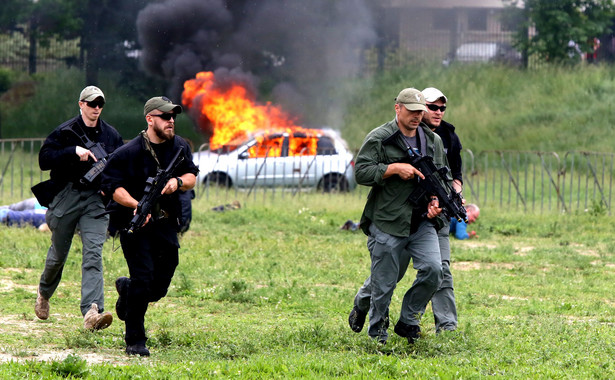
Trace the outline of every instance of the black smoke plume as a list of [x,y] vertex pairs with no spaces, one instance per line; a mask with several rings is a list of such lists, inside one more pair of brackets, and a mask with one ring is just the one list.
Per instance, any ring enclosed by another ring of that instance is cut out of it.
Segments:
[[333,96],[336,84],[341,79],[356,75],[360,67],[361,50],[376,41],[370,10],[364,0],[167,0],[149,5],[138,14],[137,24],[139,39],[142,49],[142,65],[148,72],[165,78],[170,83],[169,94],[179,100],[185,81],[200,71],[213,71],[216,75],[223,73],[227,81],[234,74],[238,75],[243,83],[250,77],[252,90],[281,106],[307,124],[335,126],[345,106],[343,99]]

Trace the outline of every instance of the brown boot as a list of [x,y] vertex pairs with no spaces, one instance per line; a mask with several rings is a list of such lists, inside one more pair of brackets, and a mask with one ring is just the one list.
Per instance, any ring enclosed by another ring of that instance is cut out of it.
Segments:
[[84,329],[91,330],[99,330],[104,329],[111,325],[113,318],[111,313],[107,312],[103,313],[99,313],[97,304],[93,303],[90,309],[84,317]]
[[35,307],[35,313],[38,318],[44,320],[48,319],[50,307],[49,300],[43,297],[40,293],[40,289],[37,289],[37,297]]

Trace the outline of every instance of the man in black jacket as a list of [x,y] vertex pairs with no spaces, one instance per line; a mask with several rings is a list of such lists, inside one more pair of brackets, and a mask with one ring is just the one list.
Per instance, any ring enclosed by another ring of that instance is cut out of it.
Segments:
[[[453,189],[461,194],[463,185],[461,152],[462,146],[453,125],[443,120],[446,108],[447,98],[441,91],[430,86],[422,91],[426,101],[427,112],[424,113],[422,121],[433,131],[441,137],[453,179]],[[443,218],[445,225],[438,232],[438,236],[443,274],[441,285],[431,299],[437,333],[443,330],[455,330],[457,326],[457,313],[454,294],[452,274],[450,270],[450,252],[449,229],[450,220]]]
[[[118,204],[117,211],[112,213],[111,226],[120,232],[120,242],[128,266],[130,277],[119,277],[116,281],[116,288],[119,294],[116,304],[116,313],[119,319],[124,320],[126,325],[126,353],[130,355],[150,356],[150,352],[145,344],[147,340],[144,324],[144,319],[149,303],[158,301],[165,296],[178,263],[178,257],[181,210],[180,191],[188,191],[195,186],[198,168],[194,165],[189,145],[185,140],[175,134],[175,120],[178,114],[182,112],[182,107],[172,103],[167,97],[153,97],[143,106],[147,129],[114,153],[103,173],[102,188]],[[155,177],[159,169],[168,169],[169,163],[181,148],[183,160],[173,171],[172,176],[165,185],[158,200],[142,226],[136,226],[134,232],[127,228],[136,212],[139,202],[145,193],[146,183],[149,177]]]
[[35,312],[38,318],[46,320],[49,316],[49,300],[59,285],[64,267],[76,229],[80,230],[80,237],[83,245],[82,254],[81,313],[84,317],[84,329],[104,329],[112,323],[112,314],[104,311],[102,249],[106,236],[109,216],[100,217],[105,208],[100,191],[100,176],[92,175],[92,168],[98,163],[104,163],[105,157],[123,144],[121,136],[112,126],[100,119],[100,115],[105,104],[105,96],[98,87],[88,86],[81,91],[78,101],[80,114],[57,127],[46,139],[39,153],[39,165],[42,170],[50,170],[50,180],[46,182],[44,194],[35,192],[40,202],[42,194],[46,200],[40,203],[47,207],[46,221],[52,233],[52,243],[48,251],[44,269],[40,279],[35,307]]

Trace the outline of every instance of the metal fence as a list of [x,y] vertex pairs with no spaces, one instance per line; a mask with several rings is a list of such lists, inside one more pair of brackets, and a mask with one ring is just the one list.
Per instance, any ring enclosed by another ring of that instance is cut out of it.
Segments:
[[475,203],[485,205],[512,207],[526,211],[539,212],[549,211],[568,212],[578,211],[611,212],[613,177],[613,153],[570,151],[560,154],[553,152],[485,151],[476,154],[467,149],[464,153],[464,187],[465,197]]
[[[602,212],[611,214],[614,165],[614,153],[570,151],[564,153],[531,151],[489,151],[475,152],[465,149],[463,153],[464,171],[464,197],[470,202],[489,207],[502,207],[530,212]],[[49,177],[49,172],[41,172],[38,163],[38,153],[44,139],[0,139],[0,203],[4,204],[31,197],[31,186]],[[307,185],[302,181],[295,187],[261,187],[255,186],[227,188],[213,183],[204,182],[195,189],[197,197],[262,202],[289,197],[296,197],[307,192],[325,192],[325,189]],[[369,189],[359,185],[357,188],[347,193],[349,197],[365,198]]]

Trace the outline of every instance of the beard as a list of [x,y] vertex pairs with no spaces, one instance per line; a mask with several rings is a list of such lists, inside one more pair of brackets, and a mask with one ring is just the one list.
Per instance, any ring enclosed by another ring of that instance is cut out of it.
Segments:
[[172,140],[175,134],[173,129],[168,129],[168,130],[163,127],[157,126],[155,126],[154,131],[157,137],[162,140],[167,141]]

